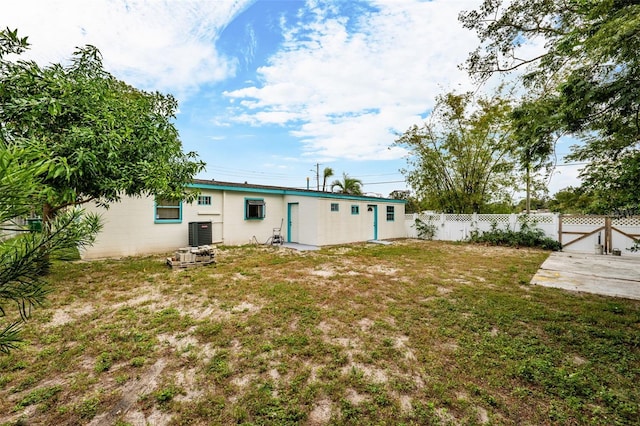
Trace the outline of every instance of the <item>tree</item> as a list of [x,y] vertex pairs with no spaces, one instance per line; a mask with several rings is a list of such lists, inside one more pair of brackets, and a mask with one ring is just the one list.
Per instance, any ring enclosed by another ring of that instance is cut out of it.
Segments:
[[[481,81],[495,74],[504,74],[518,70],[522,82],[532,96],[523,104],[518,122],[527,122],[539,130],[538,136],[548,135],[571,134],[581,139],[583,143],[575,147],[568,159],[589,162],[582,171],[585,188],[598,193],[609,209],[640,204],[640,192],[637,185],[640,180],[640,151],[640,54],[640,5],[637,1],[621,0],[514,0],[507,3],[494,0],[485,0],[478,10],[461,13],[460,18],[465,27],[476,31],[480,40],[480,47],[470,54],[465,66],[469,72]],[[524,57],[528,45],[537,41],[544,45],[544,52]],[[550,138],[533,138],[531,142],[544,146]],[[530,113],[547,110],[547,114]],[[612,197],[608,191],[616,192]]]
[[528,200],[526,199],[521,200],[515,207],[515,212],[519,213],[524,211],[528,213],[527,208],[530,210],[544,210],[548,209],[548,204],[549,200],[546,198],[541,198],[533,197]]
[[408,168],[402,171],[418,196],[437,210],[453,213],[464,213],[481,212],[490,202],[510,201],[508,190],[516,186],[516,149],[510,141],[509,115],[511,111],[510,103],[501,97],[473,99],[471,93],[459,94],[451,93],[438,97],[433,111],[422,127],[414,125],[394,142],[409,149]]
[[334,175],[334,173],[333,169],[329,167],[325,167],[323,171],[323,178],[322,191],[325,192],[326,190],[326,188],[327,180]]
[[[338,180],[334,180],[331,185],[331,191],[345,194],[358,195],[362,195],[362,181],[358,179],[349,177],[347,173],[343,173],[343,177],[342,181]],[[336,191],[336,187],[338,190]]]
[[[16,224],[15,219],[29,214],[33,201],[38,197],[40,189],[39,176],[48,172],[49,166],[46,161],[33,159],[33,154],[22,147],[17,148],[0,137],[0,224],[2,228],[0,232],[0,352],[7,353],[11,350],[17,348],[20,341],[20,328],[22,323],[27,320],[33,307],[41,304],[48,292],[46,284],[41,278],[42,258],[56,250],[91,244],[100,228],[99,218],[95,215],[84,216],[80,210],[71,210],[58,215],[48,226],[48,232],[27,232]],[[10,230],[18,235],[2,235],[2,231]],[[15,306],[16,312],[9,311],[7,304]]]
[[119,200],[122,195],[157,195],[166,198],[192,199],[195,195],[186,190],[185,186],[204,166],[193,152],[183,153],[177,130],[173,124],[177,103],[173,97],[156,92],[150,93],[134,88],[119,80],[104,70],[99,50],[91,45],[76,50],[69,65],[54,64],[42,67],[32,61],[8,60],[6,53],[19,54],[28,47],[27,40],[18,38],[16,32],[7,29],[0,34],[0,121],[4,132],[16,146],[28,143],[40,154],[40,159],[50,158],[48,173],[40,178],[43,205],[42,214],[45,222],[67,207],[95,201],[104,205]]
[[598,207],[598,200],[589,194],[582,188],[567,187],[559,191],[551,197],[547,204],[549,209],[554,212],[570,214],[599,214],[603,213]]
[[555,119],[555,114],[552,103],[548,104],[525,101],[512,110],[512,121],[513,139],[518,149],[520,163],[525,174],[525,188],[526,197],[524,209],[528,215],[531,209],[531,196],[533,192],[547,192],[546,184],[540,180],[533,177],[540,176],[541,170],[546,169],[547,174],[551,173],[554,165],[550,160],[551,155],[555,152],[555,142],[559,136],[553,129],[553,123]]
[[[52,177],[58,168],[54,160],[42,152],[40,141],[22,137],[13,127],[3,112],[13,103],[27,110],[30,105],[27,99],[9,99],[6,95],[11,89],[14,66],[3,58],[8,54],[20,54],[27,46],[27,38],[19,38],[16,31],[0,31],[0,96],[3,101],[0,106],[0,352],[7,352],[16,348],[20,341],[20,329],[22,322],[27,320],[33,307],[41,304],[49,290],[41,277],[44,261],[54,250],[82,246],[92,242],[100,228],[99,218],[95,215],[83,215],[82,211],[74,209],[63,212],[45,226],[44,232],[29,232],[18,224],[17,219],[29,215],[36,205],[41,204],[44,198],[43,181]],[[8,306],[15,306],[16,312],[10,311]]]
[[393,199],[401,200],[405,200],[405,213],[410,214],[416,213],[420,213],[428,209],[428,207],[424,201],[420,200],[413,196],[409,190],[394,190],[389,194],[388,198]]
[[[54,64],[43,68],[34,62],[15,59],[28,48],[27,39],[18,37],[17,30],[0,30],[0,224],[8,223],[16,235],[1,236],[0,245],[0,319],[6,316],[5,303],[16,304],[19,315],[18,319],[9,317],[8,325],[0,330],[0,350],[7,351],[16,347],[20,323],[27,318],[32,307],[41,304],[48,290],[41,277],[48,264],[49,254],[58,249],[90,244],[101,226],[96,215],[85,216],[76,206],[93,200],[104,205],[117,200],[123,195],[156,195],[166,198],[193,199],[197,194],[188,191],[185,186],[204,165],[194,153],[183,153],[177,131],[171,122],[178,104],[171,96],[141,91],[118,80],[103,69],[100,52],[92,45],[76,50],[69,66]],[[42,232],[25,232],[13,220],[32,211],[44,218]]]

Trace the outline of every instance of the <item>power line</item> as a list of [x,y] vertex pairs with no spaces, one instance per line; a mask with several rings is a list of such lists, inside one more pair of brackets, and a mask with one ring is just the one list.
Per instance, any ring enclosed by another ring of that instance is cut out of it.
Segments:
[[374,174],[358,175],[358,177],[370,177],[385,176],[400,175],[403,173],[397,172],[393,172],[395,173],[390,173]]
[[572,163],[556,164],[555,167],[573,166],[586,165],[591,163],[585,162],[581,162],[583,163]]
[[[285,179],[292,182],[298,182],[302,179],[289,174],[264,172],[259,171],[234,168],[216,165],[207,166],[207,172],[215,176],[219,176],[231,178],[239,178],[245,180],[257,179],[269,181],[270,180],[281,180]],[[387,184],[406,183],[406,180],[391,180],[387,181],[365,182],[361,185],[380,185]],[[395,173],[386,173],[359,175],[357,177],[378,177],[400,175],[402,174],[397,172]],[[317,188],[319,191],[320,163],[314,164],[316,170],[311,170],[315,175]],[[291,187],[304,189],[306,187],[293,184]]]
[[397,181],[393,181],[375,182],[363,183],[363,185],[373,185],[382,184],[399,183],[406,183],[406,181],[404,180],[399,180]]

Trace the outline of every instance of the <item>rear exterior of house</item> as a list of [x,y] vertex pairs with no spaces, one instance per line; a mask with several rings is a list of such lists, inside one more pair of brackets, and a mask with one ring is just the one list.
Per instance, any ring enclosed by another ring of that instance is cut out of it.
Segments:
[[284,241],[316,246],[320,246],[374,240],[401,238],[405,236],[404,219],[404,201],[375,197],[357,196],[280,187],[198,180],[189,186],[200,191],[199,199],[192,203],[166,201],[149,197],[125,197],[118,203],[111,204],[108,210],[93,205],[87,209],[101,214],[104,226],[94,245],[83,250],[82,257],[86,259],[172,252],[177,248],[198,244],[198,238],[214,244],[237,245],[267,242],[277,228]]

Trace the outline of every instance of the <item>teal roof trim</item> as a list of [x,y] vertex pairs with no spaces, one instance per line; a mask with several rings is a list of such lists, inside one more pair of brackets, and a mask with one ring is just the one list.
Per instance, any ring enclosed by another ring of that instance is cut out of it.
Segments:
[[281,187],[253,186],[246,184],[241,184],[218,182],[208,182],[198,181],[186,186],[193,188],[201,189],[229,191],[236,192],[251,193],[300,196],[316,198],[351,200],[404,204],[407,200],[401,200],[385,198],[334,193]]

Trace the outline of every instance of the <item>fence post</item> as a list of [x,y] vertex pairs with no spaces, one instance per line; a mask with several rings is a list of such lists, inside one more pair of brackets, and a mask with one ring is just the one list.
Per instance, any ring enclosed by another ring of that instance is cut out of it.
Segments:
[[517,226],[518,221],[517,220],[517,216],[515,213],[511,213],[509,217],[509,225],[511,230],[515,232],[517,232],[518,231]]
[[558,228],[558,241],[562,247],[563,242],[562,241],[563,230],[562,229],[562,213],[557,214],[558,225],[557,230]]

